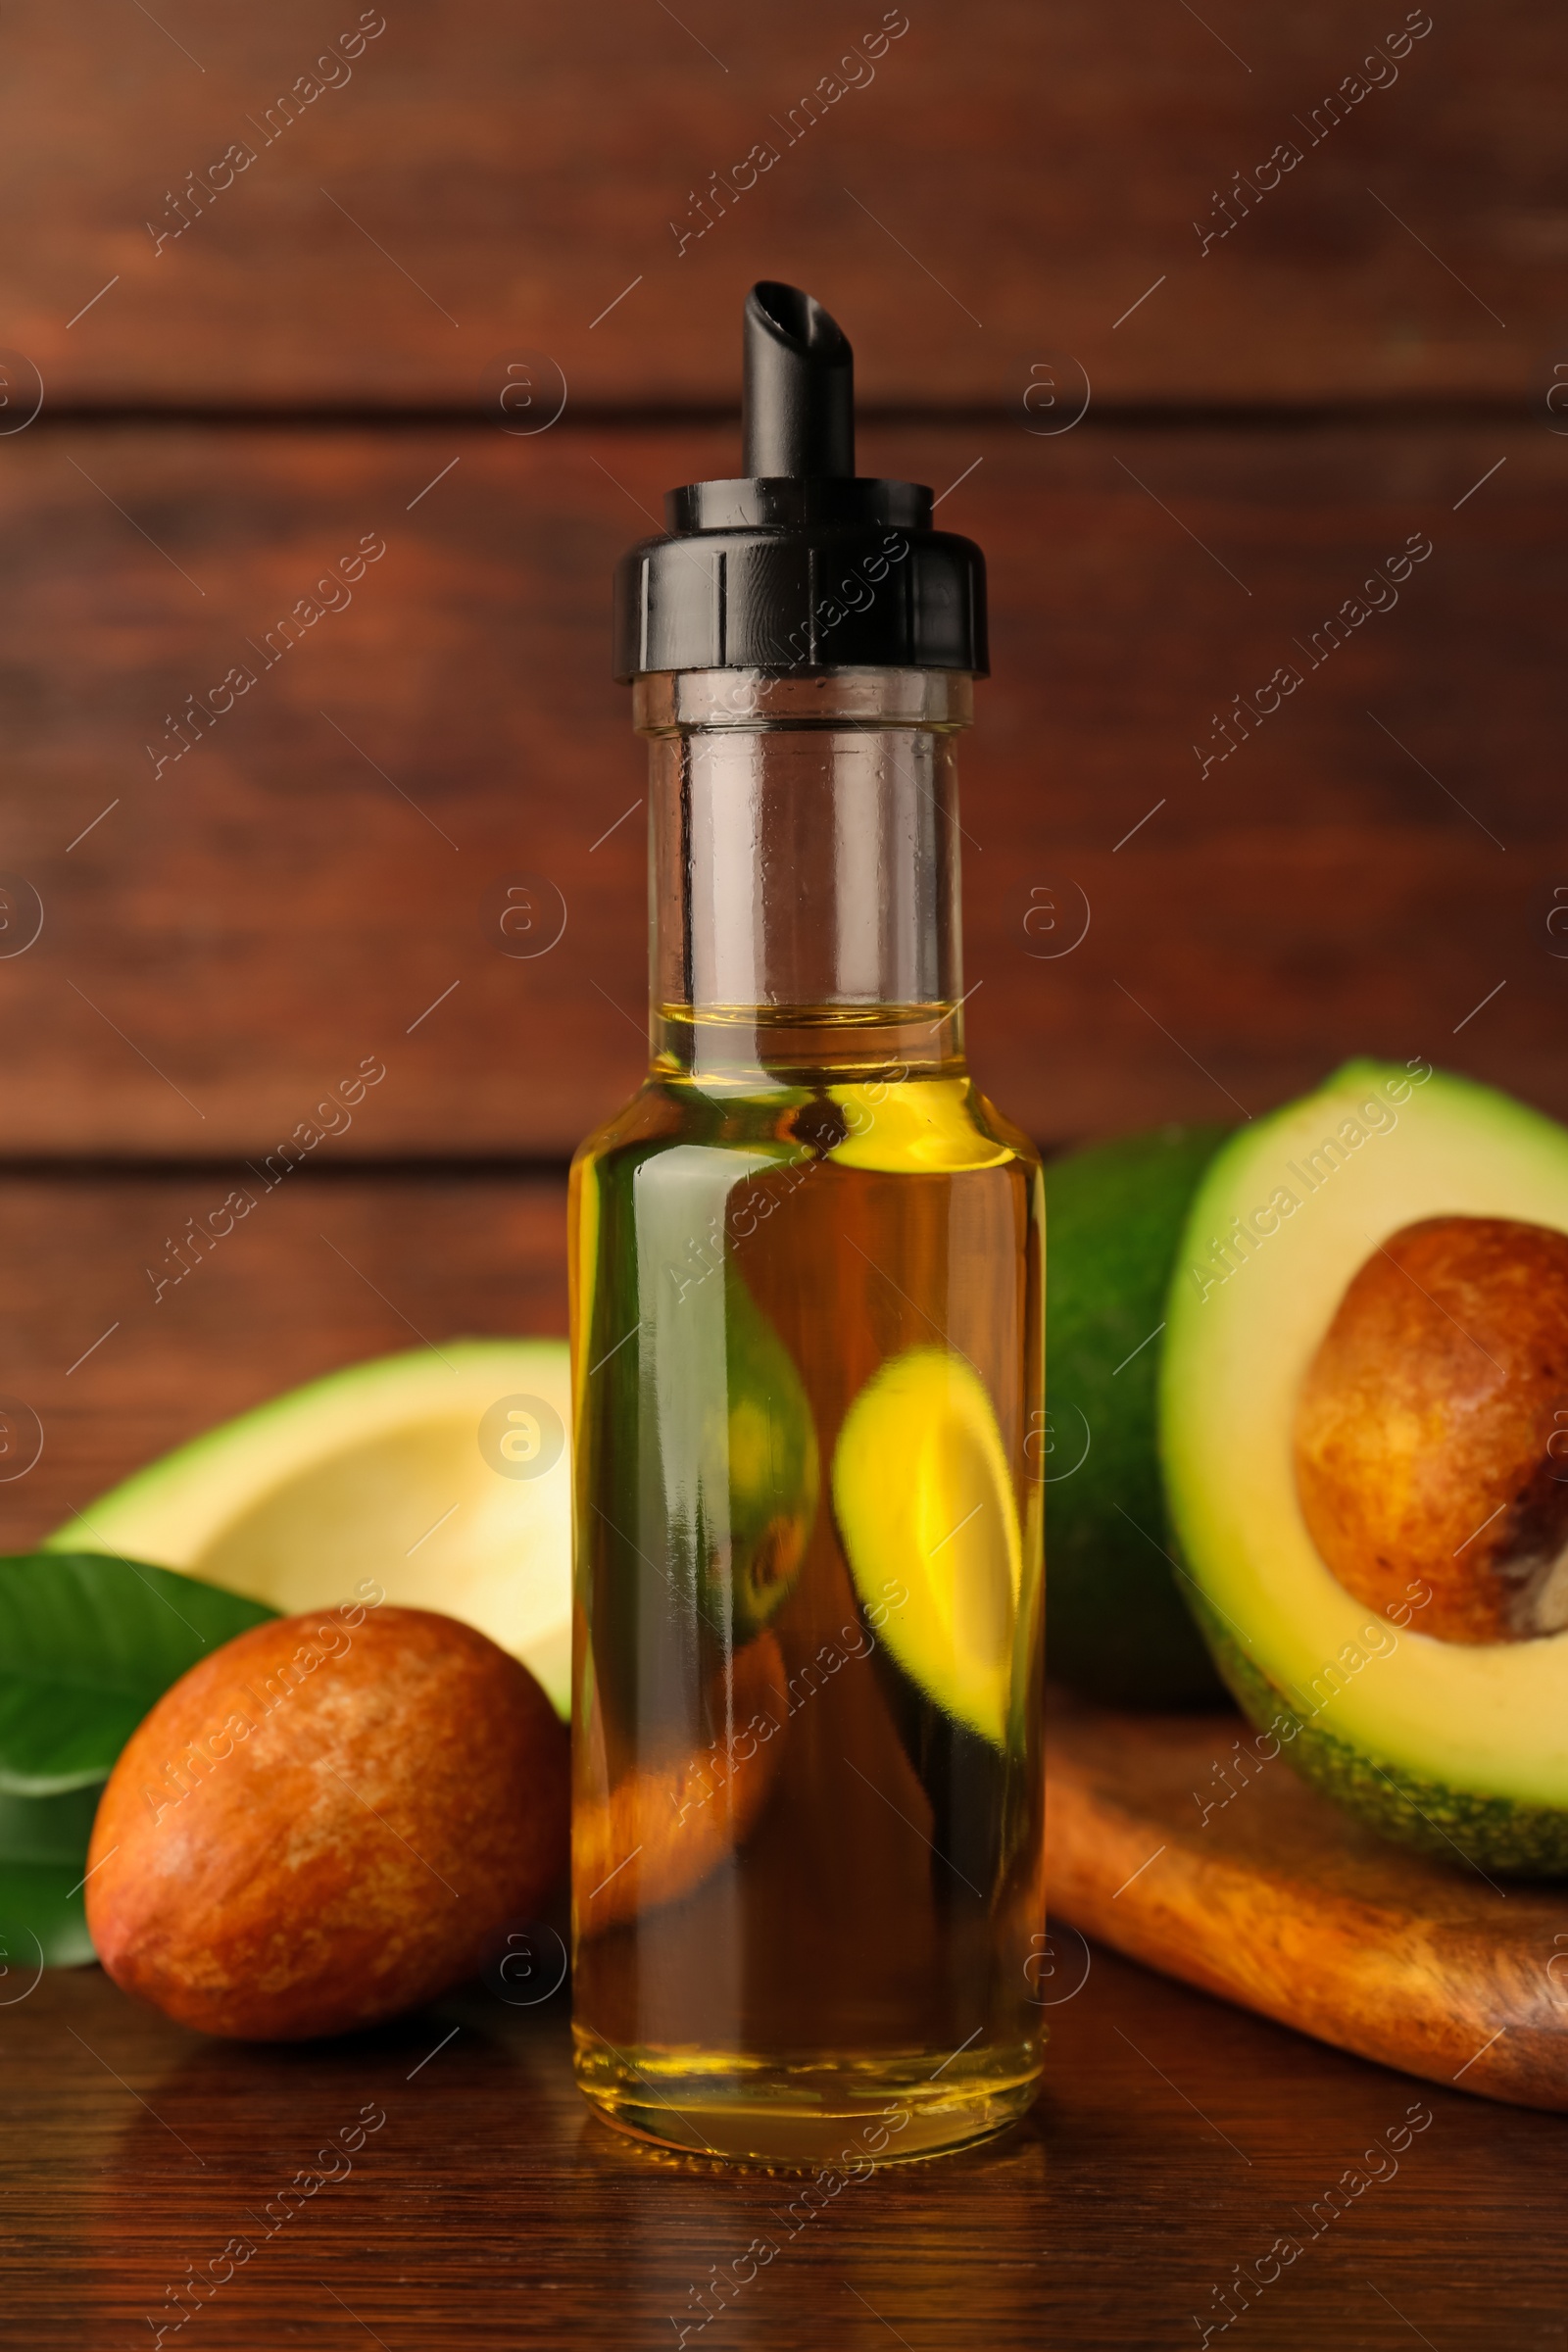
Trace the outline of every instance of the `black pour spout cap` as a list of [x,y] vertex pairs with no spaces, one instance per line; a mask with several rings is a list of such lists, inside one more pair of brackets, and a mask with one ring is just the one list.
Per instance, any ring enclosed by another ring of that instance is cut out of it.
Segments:
[[746,301],[743,323],[742,465],[746,477],[854,477],[854,352],[838,324],[816,300],[781,283],[762,283],[753,288]]
[[974,542],[932,528],[933,494],[924,485],[854,474],[853,351],[840,326],[817,301],[794,287],[764,280],[746,297],[743,336],[743,477],[689,484],[665,494],[666,532],[630,550],[616,568],[614,674],[624,682],[649,672],[724,668],[801,672],[860,666],[935,668],[987,673],[984,557]]

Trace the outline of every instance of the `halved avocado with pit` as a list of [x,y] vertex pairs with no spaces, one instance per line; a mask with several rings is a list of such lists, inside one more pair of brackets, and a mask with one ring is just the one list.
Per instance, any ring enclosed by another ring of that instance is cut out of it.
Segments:
[[[1351,1062],[1313,1095],[1239,1131],[1213,1161],[1189,1217],[1170,1295],[1161,1379],[1161,1447],[1172,1518],[1215,1662],[1261,1735],[1259,1757],[1279,1755],[1387,1835],[1490,1871],[1568,1875],[1568,1630],[1555,1630],[1552,1484],[1568,1450],[1568,1315],[1547,1297],[1528,1331],[1518,1300],[1552,1284],[1568,1220],[1568,1131],[1497,1092],[1427,1066]],[[1465,1516],[1450,1488],[1461,1449],[1470,1463],[1475,1528],[1463,1536],[1434,1538]],[[1481,1414],[1494,1434],[1484,1446],[1469,1445]],[[1386,1349],[1381,1378],[1367,1372],[1377,1346]],[[1488,1578],[1505,1599],[1481,1606]]]

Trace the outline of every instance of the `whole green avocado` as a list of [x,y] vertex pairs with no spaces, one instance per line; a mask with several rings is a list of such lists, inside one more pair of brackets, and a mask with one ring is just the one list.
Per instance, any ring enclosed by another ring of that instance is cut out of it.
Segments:
[[1199,1182],[1230,1131],[1229,1126],[1170,1125],[1067,1154],[1047,1167],[1047,1455],[1045,1459],[1048,1665],[1052,1678],[1102,1703],[1151,1709],[1223,1705],[1226,1694],[1182,1594],[1169,1538],[1157,1452],[1157,1383],[1166,1297],[1183,1228]]

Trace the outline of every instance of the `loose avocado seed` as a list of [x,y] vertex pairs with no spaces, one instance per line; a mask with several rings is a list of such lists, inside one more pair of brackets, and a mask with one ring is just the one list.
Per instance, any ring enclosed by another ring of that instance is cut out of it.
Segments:
[[1568,1234],[1509,1219],[1453,1215],[1409,1224],[1373,1251],[1351,1281],[1302,1381],[1295,1423],[1295,1475],[1306,1524],[1325,1564],[1348,1591],[1384,1614],[1441,1640],[1476,1644],[1540,1638],[1568,1628]]
[[269,1621],[208,1654],[159,1700],[123,1748],[97,1808],[85,1886],[89,1928],[101,1964],[120,1986],[185,2026],[237,2038],[295,2040],[358,2030],[431,1997],[477,1970],[510,1921],[532,1917],[565,1869],[568,1802],[568,1734],[531,1673],[475,1629],[434,1612],[381,1604]]

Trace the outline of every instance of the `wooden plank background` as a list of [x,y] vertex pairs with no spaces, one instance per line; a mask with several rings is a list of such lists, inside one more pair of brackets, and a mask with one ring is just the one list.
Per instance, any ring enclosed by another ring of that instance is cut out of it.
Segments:
[[[733,464],[733,428],[562,428],[531,441],[445,424],[394,430],[41,423],[0,449],[12,542],[4,861],[43,902],[37,943],[0,963],[8,1070],[4,1152],[265,1152],[368,1054],[388,1069],[331,1153],[564,1152],[636,1083],[644,1014],[642,753],[607,665],[607,578],[664,485]],[[1122,426],[1035,440],[1020,426],[934,418],[862,433],[866,463],[956,487],[942,513],[990,551],[996,662],[963,760],[971,1050],[984,1083],[1047,1142],[1158,1116],[1256,1111],[1356,1049],[1450,1059],[1568,1112],[1561,1027],[1568,968],[1546,919],[1568,865],[1555,635],[1568,501],[1561,441],[1525,423],[1321,422],[1279,428]],[[1313,632],[1413,535],[1433,550],[1334,653],[1310,666]],[[1213,720],[1289,662],[1304,684],[1227,758]],[[498,927],[509,879],[537,878],[543,954],[517,958]],[[317,590],[333,607],[268,667],[269,631]],[[386,549],[353,585],[330,568],[365,538]],[[255,685],[214,695],[237,664]]]
[[[737,296],[753,275],[791,273],[843,312],[873,401],[1008,403],[1013,357],[1041,358],[1041,340],[1078,355],[1102,397],[1151,402],[1518,393],[1563,324],[1552,282],[1568,243],[1561,159],[1561,54],[1551,14],[1523,0],[1410,11],[1398,0],[1321,0],[1311,9],[1188,11],[1165,1],[914,0],[905,7],[656,5],[442,0],[279,0],[258,12],[172,0],[154,12],[90,0],[88,18],[23,0],[7,12],[12,96],[3,166],[12,240],[7,328],[62,401],[468,406],[489,358],[518,341],[552,353],[582,402],[731,403]],[[1247,218],[1205,252],[1192,223],[1225,225],[1213,203],[1241,173]],[[1286,141],[1302,155],[1272,190],[1255,172]],[[733,168],[769,141],[779,157],[746,190]],[[840,89],[807,129],[802,98],[824,82]],[[1161,275],[1168,282],[1122,327],[1119,318]],[[692,207],[718,173],[721,212]],[[382,21],[356,56],[343,34]]]
[[[317,1160],[386,1173],[513,1159],[550,1170],[636,1082],[643,1052],[642,755],[608,668],[609,573],[672,483],[734,467],[739,298],[754,275],[788,273],[833,303],[858,348],[864,467],[927,479],[991,556],[996,659],[964,760],[971,1058],[997,1099],[1051,1146],[1165,1116],[1256,1112],[1356,1050],[1446,1059],[1568,1113],[1562,1036],[1568,863],[1558,633],[1568,425],[1549,406],[1568,219],[1558,129],[1564,76],[1544,17],[1517,2],[1434,17],[1354,1],[1229,18],[1145,0],[1110,17],[1085,0],[843,12],[468,5],[363,9],[288,0],[259,16],[103,5],[90,28],[25,0],[10,12],[0,504],[7,528],[0,799],[1,1162],[26,1183],[64,1167],[215,1170],[267,1153],[368,1057],[386,1070]],[[1333,654],[1312,663],[1314,632],[1413,536],[1432,551]],[[1216,718],[1287,662],[1303,685],[1226,758]],[[501,430],[501,368],[526,351],[533,372],[547,430]],[[508,954],[498,910],[513,884],[533,890],[543,953]],[[312,597],[328,607],[288,654],[270,655],[278,618]],[[779,160],[744,188],[732,167],[769,137]],[[834,94],[808,130],[791,111],[818,84]],[[1300,159],[1271,185],[1267,158],[1289,140]]]

